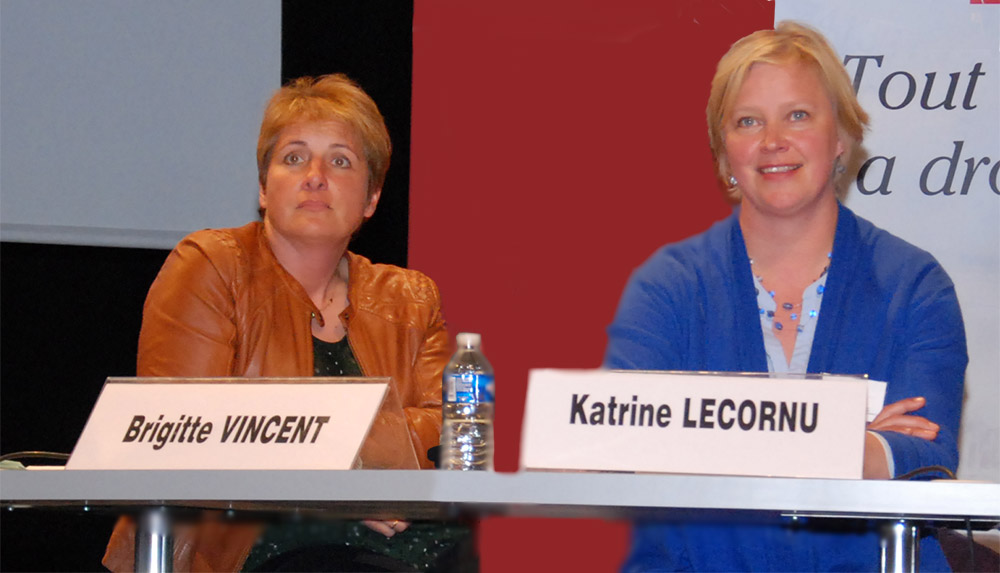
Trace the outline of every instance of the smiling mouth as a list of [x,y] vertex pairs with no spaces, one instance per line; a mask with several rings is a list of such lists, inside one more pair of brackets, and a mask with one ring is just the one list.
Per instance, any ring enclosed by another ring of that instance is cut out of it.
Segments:
[[784,173],[790,172],[796,170],[802,166],[800,165],[783,165],[779,166],[773,166],[763,167],[758,170],[763,174]]

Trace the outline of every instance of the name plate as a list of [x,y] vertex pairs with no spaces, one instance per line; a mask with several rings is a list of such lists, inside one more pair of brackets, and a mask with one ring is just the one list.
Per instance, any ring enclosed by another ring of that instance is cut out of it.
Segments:
[[865,379],[836,376],[836,380],[775,378],[762,376],[593,370],[534,370],[530,372],[520,461],[523,469],[586,470],[861,479],[868,393]]
[[332,379],[328,378],[251,379],[243,378],[185,379],[155,378],[109,378],[65,467],[71,469],[351,469],[389,386],[389,378]]

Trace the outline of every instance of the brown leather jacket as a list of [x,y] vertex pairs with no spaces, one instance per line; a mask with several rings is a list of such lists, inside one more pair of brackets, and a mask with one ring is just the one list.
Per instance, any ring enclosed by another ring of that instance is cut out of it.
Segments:
[[[183,239],[168,257],[147,295],[139,341],[137,375],[161,377],[304,377],[313,375],[312,318],[320,313],[299,283],[279,264],[269,246],[259,221],[238,228],[198,231]],[[347,339],[365,376],[391,376],[405,410],[413,444],[423,468],[433,467],[425,451],[439,442],[441,422],[441,375],[449,357],[449,343],[436,284],[422,273],[389,265],[374,264],[362,256],[349,253],[348,306],[340,316],[347,328]],[[256,536],[256,529],[206,524],[175,538],[175,570],[235,571],[241,567]],[[130,520],[122,519],[111,537],[103,563],[112,571],[133,570],[133,528]]]

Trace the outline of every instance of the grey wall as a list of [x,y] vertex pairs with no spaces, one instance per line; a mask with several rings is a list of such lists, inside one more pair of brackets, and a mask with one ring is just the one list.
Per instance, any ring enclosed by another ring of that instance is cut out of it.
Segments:
[[238,226],[256,217],[255,145],[261,112],[270,94],[280,85],[281,47],[281,3],[269,0],[236,0],[141,2],[129,0],[4,0],[0,6],[0,237],[4,241],[169,248],[188,232],[207,227]]

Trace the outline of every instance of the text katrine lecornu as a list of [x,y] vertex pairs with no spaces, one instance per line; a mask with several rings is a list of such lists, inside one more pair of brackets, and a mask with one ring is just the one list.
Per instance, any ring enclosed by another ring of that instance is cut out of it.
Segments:
[[[811,433],[817,429],[819,414],[819,404],[803,402],[719,398],[684,398],[682,427],[686,428],[755,431]],[[571,398],[569,424],[575,425],[646,427],[667,428],[671,422],[672,410],[669,404],[640,402],[638,395],[633,395],[630,402],[611,395],[607,400],[590,400],[590,394],[573,394]]]
[[[228,415],[222,425],[222,430],[218,437],[218,442],[231,444],[244,443],[279,444],[315,443],[324,427],[330,420],[330,416],[256,415]],[[149,443],[154,450],[159,450],[169,443],[204,443],[211,439],[216,425],[209,421],[202,421],[202,416],[181,415],[176,419],[165,419],[162,413],[154,420],[148,421],[145,415],[134,415],[121,442]]]

